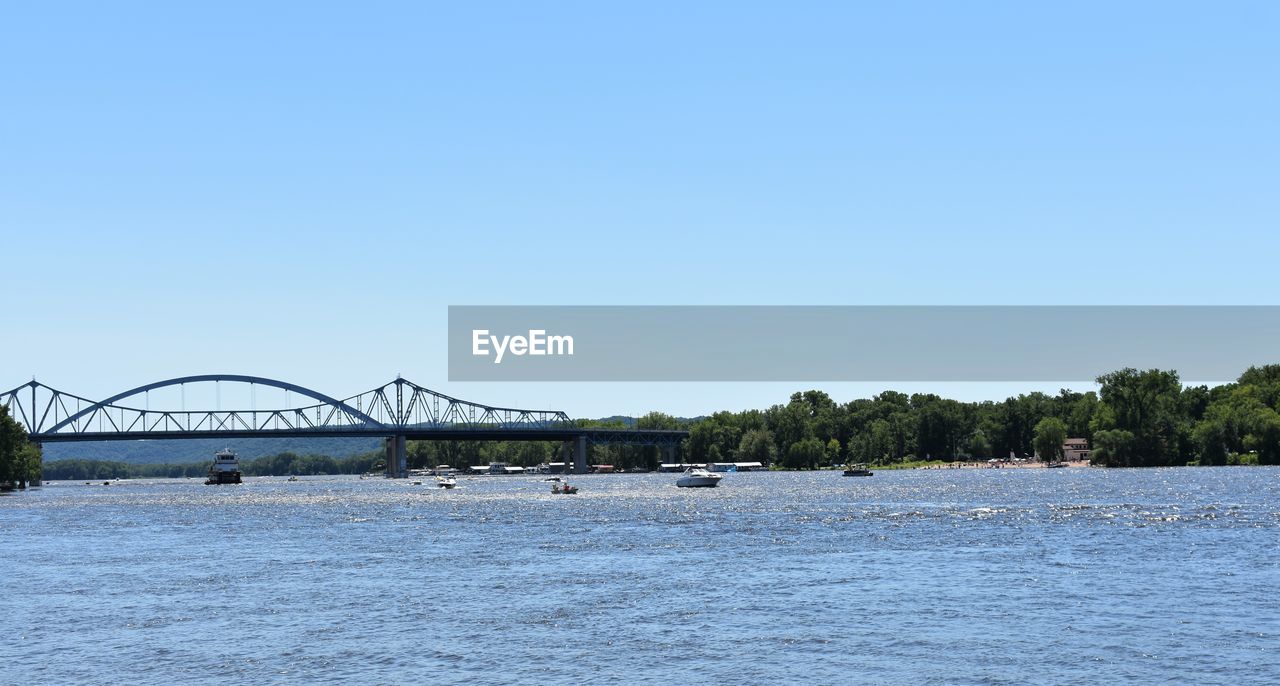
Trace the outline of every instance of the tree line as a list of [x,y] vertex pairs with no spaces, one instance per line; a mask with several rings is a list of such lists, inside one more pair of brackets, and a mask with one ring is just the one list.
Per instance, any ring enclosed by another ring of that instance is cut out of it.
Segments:
[[[44,478],[51,480],[95,481],[122,478],[201,478],[206,477],[210,462],[155,464],[137,464],[100,460],[72,459],[49,462],[44,465]],[[344,474],[361,474],[384,466],[382,450],[344,458],[336,458],[325,455],[300,455],[289,451],[240,462],[242,474],[250,476]]]
[[[685,429],[691,432],[675,458],[686,462],[756,462],[788,469],[812,469],[857,462],[885,465],[921,460],[959,461],[1014,456],[1059,459],[1066,438],[1083,438],[1091,444],[1093,464],[1109,466],[1221,465],[1247,463],[1280,464],[1280,364],[1249,368],[1235,382],[1219,386],[1183,386],[1176,371],[1123,369],[1097,377],[1098,391],[1023,394],[1000,401],[962,402],[926,393],[909,395],[892,390],[841,404],[820,390],[793,393],[787,402],[765,409],[718,413],[687,421],[661,412],[648,413],[631,424],[622,419],[578,422],[580,426],[603,428]],[[526,467],[565,459],[557,442],[420,441],[408,444],[409,467],[427,468],[441,463],[461,467],[499,462]],[[628,470],[655,470],[663,457],[656,446],[593,446],[588,461]]]
[[1280,464],[1280,364],[1249,368],[1235,382],[1219,386],[1183,386],[1176,371],[1123,369],[1097,377],[1100,390],[1080,393],[1064,389],[1056,395],[1034,392],[999,401],[962,402],[930,394],[905,394],[893,391],[840,404],[824,392],[812,390],[793,394],[787,402],[762,411],[720,412],[691,424],[685,448],[689,461],[758,461],[798,470],[852,462],[888,464],[917,460],[959,461],[1011,455],[1052,459],[1060,456],[1062,443],[1068,437],[1089,440],[1093,464],[1105,466],[1164,466],[1193,464],[1216,465],[1245,463]]

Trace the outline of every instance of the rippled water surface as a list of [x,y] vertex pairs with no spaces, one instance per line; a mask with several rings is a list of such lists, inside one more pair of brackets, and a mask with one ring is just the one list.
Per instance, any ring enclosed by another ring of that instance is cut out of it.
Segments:
[[240,486],[206,487],[196,479],[57,484],[0,498],[0,533],[6,545],[0,570],[0,682],[16,684],[513,683],[759,683],[994,684],[1123,683],[1280,684],[1280,471],[1269,467],[1150,470],[947,470],[884,472],[862,480],[831,473],[730,473],[718,489],[676,489],[675,474],[584,476],[578,496],[555,496],[535,477],[464,477],[454,492],[401,481],[346,478],[252,479]]

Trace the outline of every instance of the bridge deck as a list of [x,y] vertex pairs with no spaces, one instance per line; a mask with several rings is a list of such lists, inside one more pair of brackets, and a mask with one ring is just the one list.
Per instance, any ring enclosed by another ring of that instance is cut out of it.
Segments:
[[517,441],[571,441],[581,437],[594,444],[669,445],[677,443],[688,436],[688,431],[666,430],[613,429],[571,427],[538,429],[525,427],[511,428],[417,428],[409,427],[351,428],[338,429],[322,428],[309,429],[237,430],[99,432],[65,432],[31,435],[30,440],[38,443],[136,440],[177,440],[203,438],[215,438],[328,437],[379,437],[402,436],[409,440],[443,441],[448,440]]

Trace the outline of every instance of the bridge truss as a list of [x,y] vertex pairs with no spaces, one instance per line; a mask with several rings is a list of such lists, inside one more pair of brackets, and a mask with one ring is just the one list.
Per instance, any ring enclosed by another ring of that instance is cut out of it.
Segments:
[[[554,430],[573,426],[565,412],[488,406],[444,395],[400,378],[376,388],[341,400],[294,384],[261,377],[219,374],[175,378],[140,386],[97,402],[32,381],[0,395],[0,404],[9,405],[11,414],[24,425],[34,441],[109,440],[224,435],[392,435],[410,431],[451,430]],[[157,389],[200,383],[236,383],[283,389],[311,402],[296,407],[220,409],[151,408],[149,398],[142,404],[140,399]]]
[[[585,470],[584,445],[617,443],[675,448],[688,432],[679,431],[582,428],[564,412],[492,406],[454,398],[401,378],[341,400],[295,384],[262,377],[225,374],[210,374],[175,378],[136,387],[101,400],[93,400],[32,381],[0,394],[0,402],[24,426],[33,442],[301,436],[338,437],[371,436],[388,438],[388,470],[394,474],[403,462],[405,440],[529,440],[562,441],[576,446],[576,465]],[[150,392],[167,388],[184,387],[201,383],[236,384],[280,389],[303,399],[300,405],[281,408],[197,409],[151,407]]]

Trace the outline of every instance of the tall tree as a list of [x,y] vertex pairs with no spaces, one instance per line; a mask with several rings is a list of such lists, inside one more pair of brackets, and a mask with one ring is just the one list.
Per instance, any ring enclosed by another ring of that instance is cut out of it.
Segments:
[[785,454],[784,462],[787,467],[793,469],[813,469],[824,463],[825,448],[821,441],[815,438],[807,438],[791,445]]
[[982,428],[978,428],[968,438],[966,444],[966,448],[969,455],[976,458],[981,457],[989,457],[992,453],[992,444],[986,433]]
[[1067,437],[1067,428],[1065,423],[1056,417],[1046,417],[1036,424],[1035,431],[1034,446],[1041,459],[1047,462],[1053,462],[1060,461],[1063,455],[1063,445]]
[[41,471],[41,456],[39,448],[30,442],[25,428],[10,415],[8,405],[0,405],[0,481],[12,482],[17,485],[24,487],[28,481],[39,479]]
[[1101,404],[1104,409],[1095,416],[1094,430],[1120,430],[1129,432],[1132,436],[1130,460],[1134,466],[1153,466],[1174,464],[1188,457],[1179,454],[1180,444],[1180,432],[1187,428],[1180,412],[1181,383],[1176,372],[1152,369],[1143,371],[1128,368],[1099,377]]
[[766,429],[753,429],[745,433],[740,442],[736,457],[738,461],[747,462],[759,462],[766,466],[772,464],[776,456],[776,449],[772,437]]
[[1131,432],[1119,429],[1106,429],[1095,431],[1094,436],[1094,448],[1091,454],[1091,463],[1095,465],[1114,467],[1125,467],[1134,466],[1133,460],[1134,436]]

